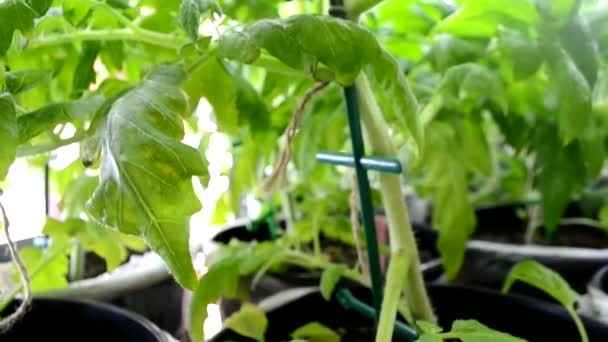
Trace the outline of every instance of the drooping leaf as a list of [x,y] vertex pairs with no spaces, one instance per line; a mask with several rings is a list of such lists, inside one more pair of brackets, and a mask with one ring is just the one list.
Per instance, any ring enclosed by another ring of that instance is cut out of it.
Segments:
[[0,180],[2,180],[6,177],[9,168],[12,164],[15,158],[17,145],[19,141],[19,137],[15,105],[10,94],[6,93],[2,93],[0,96],[0,141],[2,141],[0,148]]
[[591,117],[591,89],[585,77],[573,61],[563,49],[557,49],[550,52],[548,60],[549,71],[549,76],[556,89],[559,100],[558,121],[558,126],[561,140],[565,146],[579,136],[588,125]]
[[190,306],[190,326],[189,333],[192,341],[204,341],[204,336],[203,325],[208,315],[207,310],[207,305],[219,300],[221,296],[235,291],[238,283],[239,275],[238,263],[239,259],[226,259],[222,261],[212,264],[200,280],[199,284],[194,292]]
[[[222,57],[237,60],[244,63],[253,63],[260,55],[262,49],[292,68],[309,72],[314,76],[327,80],[328,72],[333,74],[337,82],[343,85],[351,85],[360,72],[364,69],[377,89],[376,94],[379,98],[382,108],[391,121],[396,123],[405,136],[411,136],[419,148],[422,142],[422,131],[417,114],[418,106],[405,76],[396,60],[379,45],[371,33],[352,22],[325,16],[307,15],[296,15],[286,19],[262,20],[239,31],[229,32],[221,37],[218,47]],[[322,77],[319,70],[324,70]],[[320,29],[324,34],[319,34]]]
[[538,131],[531,145],[536,147],[537,159],[536,165],[537,169],[537,180],[538,188],[542,195],[542,202],[543,218],[548,234],[554,233],[558,226],[561,217],[566,207],[573,195],[583,187],[585,180],[585,162],[581,159],[582,155],[579,151],[577,144],[573,143],[562,148],[554,126],[541,127],[539,124]]
[[[343,84],[351,84],[361,69],[380,53],[380,48],[371,34],[354,23],[325,16],[307,15],[298,15],[283,19],[261,20],[247,27],[243,31],[226,33],[220,40],[218,45],[223,57],[238,60],[245,63],[252,63],[260,56],[260,49],[264,49],[287,65],[293,68],[313,72],[318,69],[320,63],[335,73],[337,81]],[[323,34],[319,34],[320,29]]]
[[229,317],[224,323],[225,327],[234,331],[243,336],[251,338],[259,342],[264,342],[265,340],[264,335],[268,325],[268,321],[265,313],[261,308],[249,303],[243,303],[240,309]]
[[418,189],[423,193],[430,195],[434,203],[433,216],[433,226],[439,230],[439,236],[438,247],[447,276],[451,278],[456,276],[462,265],[467,240],[473,232],[476,222],[473,207],[469,198],[469,193],[466,169],[466,163],[461,145],[453,128],[444,122],[440,121],[433,121],[427,126],[425,134],[425,150],[419,163],[421,170],[425,176]]
[[102,129],[103,133],[103,155],[100,184],[87,206],[88,214],[102,224],[118,228],[121,232],[142,236],[153,251],[160,255],[178,281],[186,288],[193,289],[196,285],[196,278],[189,250],[188,222],[191,215],[201,208],[193,189],[191,177],[205,173],[200,153],[195,149],[180,142],[184,135],[182,117],[187,115],[187,101],[179,86],[185,76],[177,65],[160,67],[146,79],[129,91],[112,105]]
[[326,269],[323,273],[321,279],[320,288],[322,296],[327,300],[330,300],[333,292],[337,284],[344,273],[347,269],[342,265],[332,265],[332,267]]
[[192,41],[196,41],[198,37],[198,32],[201,15],[210,10],[218,11],[216,0],[182,0],[179,11],[179,18],[178,16],[179,23],[184,30],[188,34]]
[[298,328],[289,335],[295,339],[302,339],[311,342],[340,342],[341,338],[339,334],[331,329],[318,322],[312,322]]
[[[19,254],[29,272],[35,270],[39,271],[30,279],[30,285],[33,292],[39,292],[64,288],[68,286],[67,274],[69,267],[69,262],[66,254],[62,254],[58,255],[50,261],[44,260],[48,258],[50,253],[46,253],[38,248],[32,247],[24,247],[19,250]],[[16,281],[19,279],[15,269],[12,280]]]
[[566,307],[573,307],[580,297],[559,274],[534,260],[525,260],[516,264],[509,273],[503,285],[502,291],[507,293],[516,281],[521,281],[527,284],[535,287],[543,291],[559,302],[562,305]]
[[51,72],[46,70],[35,70],[24,70],[6,73],[6,86],[8,92],[14,95],[28,90],[39,85],[44,82],[50,80],[51,76]]
[[482,115],[472,115],[462,119],[462,136],[463,146],[465,153],[465,159],[468,165],[470,165],[471,169],[488,176],[492,173],[492,154],[493,152],[490,147],[483,127],[484,121]]

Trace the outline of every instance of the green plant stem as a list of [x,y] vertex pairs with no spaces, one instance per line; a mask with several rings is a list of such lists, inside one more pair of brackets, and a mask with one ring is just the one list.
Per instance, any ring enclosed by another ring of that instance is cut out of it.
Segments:
[[344,0],[344,4],[346,12],[349,18],[354,19],[358,18],[362,14],[368,10],[381,3],[384,0]]
[[[403,282],[403,276],[408,274],[408,256],[405,250],[401,250],[391,256],[391,259],[387,273],[387,289],[383,298],[382,307],[375,342],[388,342],[392,341],[392,338],[401,291],[392,290],[388,288],[389,284],[398,284]],[[397,285],[393,287],[397,290]]]
[[[400,295],[403,288],[413,318],[417,320],[425,320],[433,322],[436,320],[427,294],[419,264],[420,264],[417,247],[403,194],[399,175],[382,174],[378,175],[382,200],[387,215],[392,257],[390,263],[395,262],[394,256],[398,256],[397,263],[402,257],[408,260],[407,274],[395,275],[388,274],[385,289],[385,296],[394,298],[394,293]],[[391,157],[396,156],[396,150],[386,138],[386,133],[390,130],[374,97],[366,76],[362,74],[356,81],[356,85],[359,95],[363,124],[368,142],[373,154],[378,156]],[[390,318],[395,316],[396,312],[386,312],[383,305],[382,316],[386,319],[380,321],[379,327],[385,328],[390,326]],[[389,271],[396,272],[400,268],[389,266]]]
[[439,112],[443,105],[443,97],[435,93],[431,98],[428,104],[425,106],[420,115],[421,119],[421,123],[423,127],[426,127],[435,117]]
[[[294,228],[294,224],[295,218],[294,218],[292,201],[288,191],[283,189],[280,193],[282,205],[282,209],[286,224],[286,231],[289,236],[294,236],[295,233]],[[301,248],[300,244],[299,239],[295,239],[294,246],[296,250],[300,250]]]
[[577,329],[581,338],[581,342],[589,342],[589,338],[588,337],[587,332],[580,318],[580,317],[572,306],[567,306],[566,309],[574,321]]
[[66,146],[80,141],[86,138],[87,134],[83,132],[84,133],[77,133],[72,137],[67,139],[54,141],[50,141],[35,145],[22,145],[17,148],[16,157],[24,157],[36,155],[50,152],[60,147]]
[[[65,251],[71,244],[70,240],[66,242],[66,243],[52,253],[46,256],[30,273],[29,271],[30,281],[34,280],[39,273],[46,268],[46,266],[52,262],[55,258],[65,253]],[[4,311],[4,310],[14,299],[23,289],[23,284],[19,283],[14,289],[5,296],[4,296],[0,302],[0,312]]]
[[81,244],[76,240],[72,241],[73,246],[70,258],[70,269],[69,271],[70,281],[75,281],[80,280],[84,278],[85,258],[85,251]]
[[119,29],[107,29],[79,31],[70,33],[49,35],[41,37],[35,37],[31,39],[26,47],[34,49],[41,47],[77,42],[78,41],[113,41],[117,40],[126,41],[134,41],[171,49],[177,49],[188,42],[184,39],[175,35],[171,35],[143,29],[135,31],[129,28],[123,28]]

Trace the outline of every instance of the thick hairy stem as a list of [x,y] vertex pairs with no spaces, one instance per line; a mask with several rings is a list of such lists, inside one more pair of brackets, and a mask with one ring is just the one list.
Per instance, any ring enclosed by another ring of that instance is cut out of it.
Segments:
[[[402,288],[414,319],[419,320],[436,321],[425,287],[421,270],[417,247],[402,189],[400,177],[396,175],[379,174],[380,190],[388,222],[392,255],[393,257],[404,254],[408,261],[407,274],[397,275],[387,274],[386,292]],[[359,94],[362,117],[368,143],[374,155],[392,157],[396,156],[396,149],[392,146],[388,137],[389,128],[375,99],[365,75],[360,75],[356,82],[356,86]],[[387,312],[383,306],[383,316],[388,317],[394,316],[395,312]],[[400,269],[389,266],[389,271]]]
[[408,254],[405,250],[401,250],[392,255],[389,265],[387,276],[386,287],[383,299],[381,313],[375,341],[378,342],[388,342],[392,341],[393,330],[396,319],[396,315],[401,294],[401,286],[395,286],[398,284],[403,282],[404,275],[408,274],[408,265],[409,261]]

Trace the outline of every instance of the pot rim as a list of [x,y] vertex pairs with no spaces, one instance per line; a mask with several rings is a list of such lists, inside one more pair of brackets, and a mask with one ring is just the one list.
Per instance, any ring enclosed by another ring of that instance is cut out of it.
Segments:
[[518,257],[536,257],[560,259],[566,259],[576,261],[604,261],[608,262],[608,248],[602,249],[597,249],[577,247],[547,246],[533,244],[531,245],[526,245],[480,240],[469,240],[467,243],[467,250],[486,252],[490,252],[502,255]]

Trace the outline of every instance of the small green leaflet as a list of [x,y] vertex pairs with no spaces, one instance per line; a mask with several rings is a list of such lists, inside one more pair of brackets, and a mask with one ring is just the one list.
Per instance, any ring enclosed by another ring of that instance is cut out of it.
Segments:
[[[297,15],[284,19],[275,19],[261,20],[239,31],[232,31],[225,34],[219,40],[218,47],[221,56],[248,64],[256,61],[261,54],[262,49],[292,68],[312,73],[313,77],[328,80],[327,72],[333,73],[336,81],[342,85],[351,85],[364,68],[374,85],[378,85],[377,95],[381,95],[380,102],[390,119],[397,122],[404,135],[411,135],[419,148],[422,142],[422,129],[417,116],[418,106],[406,78],[395,59],[379,45],[371,33],[355,23],[331,17],[312,15]],[[319,73],[324,69],[323,76]]]
[[237,258],[232,259],[228,258],[211,265],[207,271],[200,280],[199,284],[194,292],[190,306],[189,316],[190,328],[189,330],[191,341],[204,341],[204,333],[203,329],[204,323],[208,315],[207,310],[207,305],[216,302],[223,295],[228,297],[235,294],[238,285],[239,277],[238,263],[241,259]]
[[[29,272],[39,269],[35,276],[31,276],[30,286],[33,292],[37,292],[60,289],[68,286],[67,276],[69,265],[67,254],[62,254],[58,255],[40,269],[40,265],[49,257],[49,252],[44,252],[36,247],[24,247],[20,249],[19,254]],[[15,281],[19,279],[16,270],[12,276]]]
[[337,284],[344,273],[347,269],[342,265],[333,265],[326,269],[323,273],[321,279],[320,286],[321,294],[326,300],[330,300],[333,292]]
[[197,150],[180,142],[184,134],[182,118],[188,114],[186,97],[179,87],[185,76],[182,70],[176,65],[160,67],[147,78],[113,103],[109,111],[104,125],[98,128],[102,133],[102,162],[99,186],[87,204],[87,213],[101,224],[115,227],[124,233],[142,236],[150,248],[161,256],[179,283],[186,288],[195,289],[197,281],[190,254],[188,226],[190,216],[199,210],[201,206],[192,186],[192,177],[205,174],[203,158]]
[[232,330],[243,336],[251,338],[259,342],[265,342],[264,334],[268,325],[268,320],[265,313],[261,308],[249,303],[243,303],[243,304],[239,311],[230,316],[224,323],[224,327]]
[[180,25],[188,35],[192,41],[197,41],[199,25],[201,15],[210,10],[217,11],[219,10],[218,6],[215,0],[182,0],[180,7],[178,20]]
[[480,99],[487,98],[491,100],[505,113],[508,111],[508,102],[506,96],[505,91],[500,79],[493,73],[484,67],[477,64],[469,63],[465,63],[453,67],[447,70],[439,86],[439,91],[442,95],[446,106],[453,110],[458,110],[467,113],[474,109],[478,104]]
[[447,32],[459,36],[482,37],[489,37],[494,35],[500,26],[535,26],[539,21],[539,16],[532,1],[526,0],[495,0],[491,1],[481,0],[470,0],[462,3],[460,8],[442,21],[434,29],[439,32]]
[[[0,3],[0,18],[4,18],[0,22],[0,57],[5,55],[6,52],[9,48],[13,39],[14,31],[18,30],[25,32],[33,28],[34,24],[34,19],[39,16],[37,12],[24,0],[8,0]],[[11,18],[10,20],[6,20],[6,18]]]
[[2,141],[0,148],[0,180],[4,180],[8,172],[9,168],[12,164],[15,158],[17,145],[19,140],[19,136],[17,124],[16,109],[11,95],[7,93],[2,93],[0,96],[0,141]]
[[19,142],[24,143],[37,136],[45,132],[51,132],[59,124],[70,122],[83,121],[92,117],[101,106],[103,102],[103,97],[99,96],[95,96],[70,102],[53,103],[29,113],[19,116],[17,120],[19,131]]
[[591,89],[585,77],[570,57],[561,47],[554,50],[550,49],[547,61],[550,70],[549,77],[556,88],[557,94],[560,101],[558,115],[558,126],[561,140],[564,145],[567,145],[581,134],[590,123],[592,104]]
[[19,71],[11,72],[7,72],[5,76],[6,78],[6,86],[8,92],[14,95],[26,91],[39,85],[51,79],[51,72],[46,70],[21,70]]
[[474,61],[482,55],[484,51],[484,46],[462,39],[453,36],[449,34],[441,33],[443,34],[438,34],[427,56],[433,66],[437,71],[442,73],[449,68],[456,65]]
[[318,322],[312,322],[296,329],[290,336],[295,339],[301,339],[310,342],[340,342],[341,338],[339,334],[331,329],[322,324]]
[[566,307],[573,307],[580,297],[559,274],[534,260],[526,260],[520,262],[514,266],[509,273],[503,285],[502,291],[505,293],[509,291],[512,286],[516,281],[520,281],[538,288],[542,290],[558,301],[561,304]]
[[97,58],[101,46],[99,42],[84,42],[80,53],[80,57],[73,76],[72,87],[72,94],[75,98],[79,98],[83,93],[84,91],[88,90],[90,84],[95,82],[97,76],[93,66],[94,63]]
[[450,340],[458,339],[464,342],[525,342],[525,340],[506,333],[494,330],[475,320],[457,320],[453,322],[451,331],[447,332],[442,332],[442,329],[427,322],[417,322],[418,325],[424,333],[418,340],[418,342],[440,342],[444,340]]

